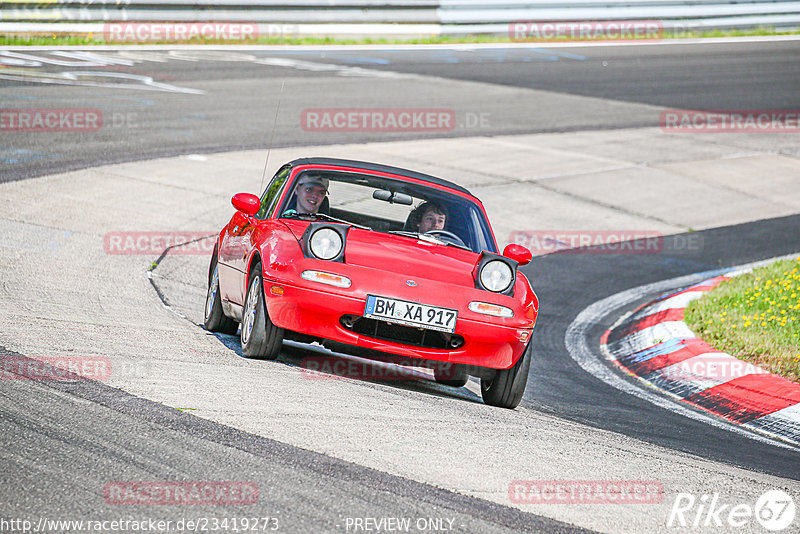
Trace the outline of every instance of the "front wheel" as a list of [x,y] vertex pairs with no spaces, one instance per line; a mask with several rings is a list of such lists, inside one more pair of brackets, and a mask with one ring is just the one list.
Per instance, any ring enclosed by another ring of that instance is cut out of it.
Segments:
[[216,254],[212,259],[211,276],[210,274],[209,279],[204,317],[204,324],[206,329],[211,332],[218,332],[232,335],[236,333],[239,325],[236,321],[228,317],[223,313],[219,285],[219,278]]
[[261,265],[257,264],[251,272],[251,277],[245,301],[241,327],[241,342],[243,354],[248,358],[272,360],[276,359],[282,346],[283,330],[272,323],[266,311]]
[[518,406],[523,396],[526,387],[530,364],[532,349],[531,341],[522,356],[515,365],[508,369],[496,370],[492,377],[481,378],[481,391],[484,402],[489,405],[499,407],[513,409]]

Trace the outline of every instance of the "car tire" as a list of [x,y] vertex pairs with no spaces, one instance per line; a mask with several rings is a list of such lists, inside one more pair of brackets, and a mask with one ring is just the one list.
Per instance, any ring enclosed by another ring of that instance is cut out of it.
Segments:
[[219,288],[219,280],[217,259],[215,254],[212,259],[205,306],[204,323],[205,328],[211,332],[216,332],[233,335],[237,332],[239,325],[234,319],[228,317],[223,313]]
[[249,358],[271,360],[276,359],[282,347],[283,329],[274,325],[267,314],[264,294],[261,264],[256,264],[252,270],[244,305],[240,336],[243,354]]
[[485,403],[492,406],[513,409],[519,405],[525,391],[530,366],[532,342],[530,343],[521,357],[512,368],[496,370],[492,377],[481,377],[481,389],[482,397]]
[[458,388],[465,386],[468,380],[469,376],[463,366],[456,364],[443,364],[434,368],[434,377],[436,382],[441,384]]

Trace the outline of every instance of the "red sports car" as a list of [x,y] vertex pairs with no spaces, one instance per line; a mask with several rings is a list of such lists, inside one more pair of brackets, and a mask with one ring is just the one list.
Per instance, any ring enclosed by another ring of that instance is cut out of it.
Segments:
[[235,334],[240,324],[243,355],[253,358],[275,359],[285,339],[321,342],[327,346],[414,366],[433,368],[436,381],[458,387],[465,385],[469,375],[480,377],[482,396],[487,404],[514,409],[523,397],[530,363],[532,334],[538,311],[538,299],[519,267],[531,261],[530,251],[518,245],[508,245],[501,256],[481,202],[464,188],[442,179],[408,170],[371,163],[323,158],[293,160],[278,171],[260,198],[250,193],[238,193],[231,198],[236,211],[218,236],[209,269],[205,324],[209,331]]

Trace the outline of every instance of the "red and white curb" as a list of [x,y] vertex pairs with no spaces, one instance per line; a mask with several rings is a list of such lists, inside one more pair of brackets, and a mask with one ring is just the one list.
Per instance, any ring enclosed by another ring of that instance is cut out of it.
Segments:
[[725,419],[733,424],[800,445],[800,385],[715,349],[696,336],[683,321],[685,308],[693,301],[731,277],[751,271],[752,267],[734,270],[700,282],[680,291],[669,293],[640,307],[604,333],[601,339],[601,345],[608,358],[627,373],[687,404]]

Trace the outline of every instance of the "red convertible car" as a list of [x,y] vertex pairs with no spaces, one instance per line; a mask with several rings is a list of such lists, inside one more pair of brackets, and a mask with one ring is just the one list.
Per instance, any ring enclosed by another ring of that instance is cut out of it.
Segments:
[[437,382],[458,387],[465,385],[470,374],[480,378],[484,403],[514,409],[524,394],[531,357],[531,339],[538,311],[538,299],[519,267],[531,261],[531,252],[520,245],[509,244],[501,255],[481,202],[462,187],[439,178],[399,168],[364,162],[323,158],[293,160],[278,171],[260,198],[250,193],[237,193],[231,200],[237,211],[219,234],[210,263],[204,325],[210,331],[235,334],[239,327],[243,354],[250,358],[273,359],[278,356],[284,339],[321,343],[337,350],[414,366],[432,368]]

